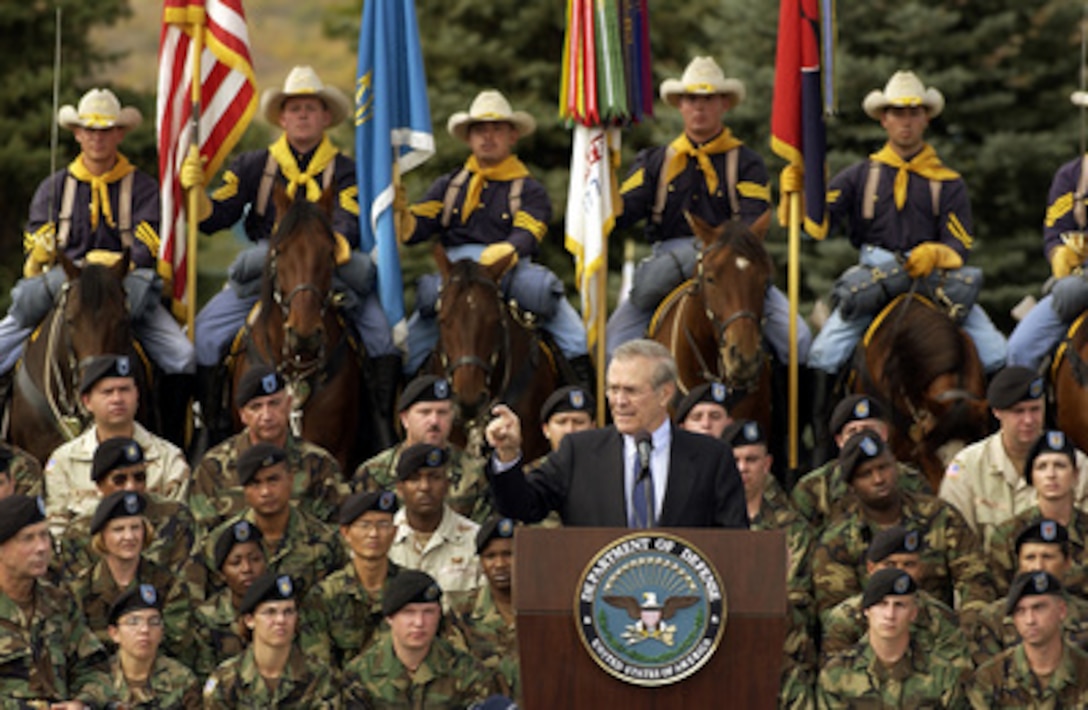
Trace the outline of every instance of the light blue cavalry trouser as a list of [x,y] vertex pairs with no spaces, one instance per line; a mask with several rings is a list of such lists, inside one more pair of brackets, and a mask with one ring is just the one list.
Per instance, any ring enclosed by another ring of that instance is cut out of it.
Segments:
[[[789,302],[784,293],[776,287],[769,285],[765,295],[762,330],[764,338],[778,362],[789,363]],[[644,337],[652,319],[653,313],[639,308],[628,300],[618,306],[609,318],[606,327],[606,351],[609,362],[615,349],[625,342]],[[812,339],[811,332],[806,323],[799,315],[797,321],[798,356],[800,362],[805,362]],[[655,255],[675,249],[685,248],[694,249],[693,240],[685,238],[676,238],[655,243],[653,247]]]
[[1053,295],[1047,295],[1032,308],[1024,319],[1020,321],[1009,337],[1008,342],[1008,351],[1006,364],[1010,366],[1022,366],[1037,370],[1047,356],[1055,347],[1065,334],[1070,324],[1061,320],[1052,305]]
[[[808,367],[832,374],[837,373],[850,357],[856,345],[875,316],[861,317],[847,320],[842,317],[840,309],[836,308],[817,335],[809,352]],[[976,303],[960,325],[973,340],[986,373],[992,373],[1004,366],[1007,349],[1006,338],[997,329],[981,307]],[[895,264],[895,254],[879,247],[863,246],[859,261],[864,266],[890,266]]]
[[[580,356],[587,355],[588,349],[585,328],[581,317],[565,297],[560,297],[555,315],[549,319],[540,318],[539,326],[549,333],[559,349],[568,360]],[[436,318],[423,317],[417,309],[408,320],[408,354],[404,372],[409,376],[417,373],[438,343],[439,330]],[[453,261],[471,258],[478,261],[480,255],[487,245],[469,244],[446,248],[448,258]],[[520,278],[517,265],[510,274],[512,281]]]

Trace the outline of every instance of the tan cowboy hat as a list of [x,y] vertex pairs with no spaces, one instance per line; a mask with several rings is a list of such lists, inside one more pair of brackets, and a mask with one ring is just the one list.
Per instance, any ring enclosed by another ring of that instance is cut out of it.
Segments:
[[283,90],[267,90],[262,93],[260,105],[261,113],[271,125],[278,125],[284,103],[287,98],[298,96],[313,96],[322,100],[331,115],[331,124],[335,125],[345,120],[352,111],[352,104],[339,89],[324,84],[311,66],[295,66],[285,79]]
[[1088,91],[1076,91],[1071,96],[1071,100],[1074,105],[1080,107],[1088,107]]
[[70,105],[64,105],[59,110],[57,119],[60,126],[72,130],[78,127],[93,129],[105,129],[115,127],[129,129],[138,126],[142,120],[142,113],[134,107],[122,107],[116,95],[111,90],[94,88],[84,94],[78,104],[78,109]]
[[746,91],[744,83],[738,79],[725,77],[721,67],[710,57],[697,57],[689,63],[680,79],[667,79],[660,85],[660,96],[667,103],[673,106],[678,106],[682,95],[707,95],[722,94],[732,98],[731,107],[735,107],[745,99]]
[[883,91],[877,90],[871,91],[862,102],[864,112],[875,120],[881,120],[884,109],[893,106],[902,107],[911,106],[921,106],[926,109],[928,117],[933,119],[942,113],[945,103],[943,95],[932,87],[926,88],[915,74],[909,71],[897,71],[888,81]]
[[523,111],[513,111],[511,105],[502,93],[496,90],[483,90],[476,96],[467,112],[457,112],[448,119],[447,129],[452,136],[467,142],[468,130],[472,124],[484,122],[507,122],[514,126],[520,138],[532,134],[536,127],[536,121],[531,115]]

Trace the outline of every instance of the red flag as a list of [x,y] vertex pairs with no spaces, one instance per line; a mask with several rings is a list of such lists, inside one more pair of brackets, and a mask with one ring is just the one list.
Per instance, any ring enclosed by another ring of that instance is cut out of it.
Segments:
[[160,260],[159,268],[171,291],[175,315],[182,317],[184,313],[187,265],[184,193],[178,181],[178,172],[193,140],[192,103],[193,39],[201,32],[199,143],[200,153],[205,159],[205,182],[209,182],[246,129],[257,107],[256,85],[249,48],[249,40],[242,0],[164,0],[162,32],[160,38],[157,107],[157,128],[162,210]]
[[805,230],[812,236],[822,238],[826,233],[826,142],[820,79],[820,12],[818,0],[781,0],[780,9],[772,118],[771,150],[792,164],[804,166]]

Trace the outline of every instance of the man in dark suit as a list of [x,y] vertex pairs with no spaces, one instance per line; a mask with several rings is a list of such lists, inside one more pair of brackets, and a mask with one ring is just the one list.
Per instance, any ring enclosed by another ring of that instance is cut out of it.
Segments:
[[729,447],[719,440],[674,428],[669,419],[668,405],[676,391],[676,365],[666,348],[652,341],[635,339],[616,349],[606,375],[606,391],[614,424],[605,428],[570,434],[538,469],[525,474],[521,457],[521,433],[519,417],[505,405],[496,406],[485,434],[494,451],[488,466],[488,474],[498,509],[505,515],[529,522],[539,521],[551,510],[557,510],[567,526],[658,527],[748,527],[744,490]]

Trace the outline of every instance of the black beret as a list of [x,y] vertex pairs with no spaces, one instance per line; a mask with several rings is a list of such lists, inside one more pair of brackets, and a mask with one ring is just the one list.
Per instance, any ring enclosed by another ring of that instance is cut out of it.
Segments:
[[241,520],[223,530],[215,541],[214,550],[214,569],[220,570],[233,549],[236,545],[250,542],[259,543],[263,536],[259,528],[245,520]]
[[109,610],[108,617],[108,625],[116,625],[120,617],[132,611],[151,609],[162,611],[162,600],[155,587],[150,584],[138,584],[123,593],[114,601]]
[[91,477],[96,483],[102,481],[108,474],[116,469],[135,465],[145,461],[143,448],[133,439],[126,437],[113,437],[100,443],[94,453],[91,473]]
[[126,355],[101,355],[90,358],[84,366],[80,388],[80,395],[86,394],[100,380],[107,377],[134,377],[132,360]]
[[259,471],[270,466],[286,461],[286,453],[284,449],[273,444],[260,442],[245,450],[237,459],[237,473],[240,485],[246,486]]
[[675,419],[676,423],[682,423],[696,404],[703,403],[717,404],[728,412],[728,408],[734,404],[732,392],[725,384],[715,382],[702,384],[693,388],[680,401],[675,410]]
[[576,411],[589,413],[592,418],[596,410],[596,401],[592,394],[582,387],[572,385],[563,387],[552,393],[545,401],[540,412],[540,422],[545,423],[555,414],[563,412],[572,412]]
[[762,444],[767,445],[765,433],[757,422],[752,420],[737,420],[728,425],[722,432],[721,439],[730,446],[734,448],[751,445]]
[[254,398],[273,394],[283,390],[286,385],[285,380],[279,372],[266,365],[255,365],[249,369],[242,375],[235,393],[234,400],[236,407],[241,408]]
[[138,516],[142,514],[146,508],[147,500],[143,494],[130,491],[121,490],[110,494],[100,501],[93,515],[89,532],[93,535],[102,530],[108,522],[116,518]]
[[13,537],[24,528],[42,521],[47,517],[44,502],[40,497],[32,497],[20,494],[16,494],[0,500],[0,545]]
[[447,464],[448,456],[446,449],[426,444],[415,444],[404,449],[400,454],[396,467],[397,481],[403,481],[423,468],[437,468]]
[[409,382],[405,387],[398,401],[397,412],[403,412],[418,402],[427,402],[446,401],[451,398],[451,391],[448,381],[441,377],[433,375],[421,375]]
[[382,605],[382,615],[391,616],[410,603],[422,603],[439,602],[442,596],[442,590],[434,579],[428,574],[419,570],[403,569],[389,579],[383,594]]
[[855,472],[860,465],[870,460],[877,458],[887,451],[887,446],[883,439],[875,432],[869,429],[864,429],[852,435],[844,444],[839,457],[839,463],[845,478],[848,482],[852,481]]
[[399,507],[396,496],[392,491],[372,491],[356,493],[350,496],[341,504],[339,512],[339,525],[350,525],[367,511],[374,511],[388,513],[392,515],[396,513]]
[[290,576],[272,571],[267,571],[256,579],[246,591],[239,607],[239,614],[252,614],[261,603],[269,601],[284,601],[294,599],[296,585]]
[[912,594],[917,590],[917,585],[911,576],[903,570],[896,568],[885,568],[874,573],[869,579],[865,587],[862,599],[862,610],[867,609],[883,600],[887,596],[902,596]]
[[1004,368],[994,376],[987,390],[987,398],[991,407],[995,409],[1008,409],[1023,401],[1039,399],[1043,397],[1045,390],[1043,378],[1034,370],[1020,366],[1010,366]]
[[1055,544],[1067,548],[1069,541],[1068,529],[1062,523],[1049,519],[1042,519],[1023,528],[1016,537],[1015,544],[1015,550],[1018,557],[1022,544],[1029,543]]
[[476,536],[476,548],[477,554],[481,554],[490,540],[498,538],[511,539],[514,534],[514,529],[515,525],[513,519],[502,517],[492,517],[483,524],[479,529]]
[[1053,595],[1064,596],[1061,582],[1057,578],[1045,571],[1037,571],[1020,574],[1014,580],[1011,586],[1006,600],[1005,611],[1006,615],[1012,615],[1019,601],[1025,596],[1044,595]]
[[1039,455],[1049,453],[1057,453],[1066,455],[1075,470],[1076,464],[1075,447],[1069,437],[1059,430],[1046,430],[1036,441],[1031,448],[1025,461],[1023,473],[1028,484],[1033,486],[1033,469],[1034,461]]
[[891,555],[905,553],[916,553],[920,552],[922,540],[920,533],[916,531],[910,531],[899,525],[879,530],[873,537],[868,548],[867,555],[868,561],[876,563],[884,560]]
[[886,421],[887,410],[881,401],[867,394],[853,394],[842,399],[833,409],[829,423],[830,430],[833,435],[837,434],[851,421],[874,419]]

